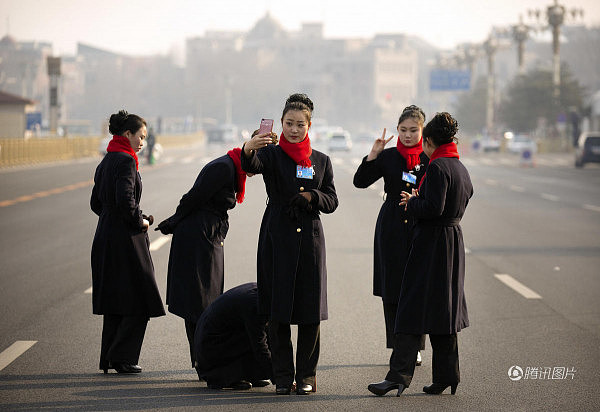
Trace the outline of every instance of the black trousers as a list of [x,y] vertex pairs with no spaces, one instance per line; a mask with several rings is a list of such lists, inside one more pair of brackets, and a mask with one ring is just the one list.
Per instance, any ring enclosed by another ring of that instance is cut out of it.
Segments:
[[185,322],[185,328],[190,350],[190,355],[192,367],[194,368],[195,366],[194,345],[194,339],[196,327],[196,322],[193,322],[186,319]]
[[296,369],[294,372],[293,352],[293,348],[291,340],[291,325],[272,321],[269,324],[269,338],[273,368],[274,382],[277,386],[291,386],[295,378],[296,384],[311,384],[314,388],[316,384],[316,371],[320,350],[320,323],[302,325],[298,325],[297,347],[296,358]]
[[[458,351],[456,334],[448,335],[429,335],[433,353],[432,365],[433,379],[433,383],[450,384],[458,383],[460,379]],[[385,379],[403,384],[405,387],[409,387],[414,373],[417,353],[420,345],[421,335],[395,334],[394,348],[390,362],[390,369]]]
[[[385,320],[386,332],[386,348],[393,348],[395,336],[394,332],[397,309],[397,303],[389,303],[383,302],[384,316]],[[425,350],[425,339],[426,335],[421,335],[421,339],[420,350]]]
[[144,316],[103,315],[103,323],[102,338],[100,360],[100,369],[108,368],[110,362],[117,363],[137,364],[138,363],[145,332],[149,318]]

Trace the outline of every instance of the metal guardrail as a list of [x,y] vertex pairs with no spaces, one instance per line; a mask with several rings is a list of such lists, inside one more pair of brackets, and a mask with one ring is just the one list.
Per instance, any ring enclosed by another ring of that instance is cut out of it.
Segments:
[[[0,168],[23,165],[52,162],[64,160],[96,156],[99,154],[99,147],[102,137],[58,137],[56,138],[3,139],[0,139]],[[158,136],[157,141],[164,147],[184,146],[196,143],[203,139],[203,132],[191,135],[172,135]]]

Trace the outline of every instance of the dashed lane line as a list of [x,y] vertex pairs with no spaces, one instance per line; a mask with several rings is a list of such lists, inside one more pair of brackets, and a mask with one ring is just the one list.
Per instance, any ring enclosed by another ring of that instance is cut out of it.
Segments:
[[512,185],[508,188],[513,191],[522,193],[525,192],[525,188],[520,186],[514,185]]
[[0,371],[2,370],[15,360],[34,345],[38,341],[16,341],[9,347],[0,353]]
[[584,209],[597,212],[600,212],[600,207],[598,206],[588,204],[584,204],[583,207]]
[[92,287],[89,288],[84,291],[84,294],[92,294]]
[[508,274],[495,274],[494,276],[499,280],[512,289],[524,297],[528,299],[541,299],[542,297],[534,291],[521,283]]
[[21,196],[14,199],[8,200],[0,201],[0,207],[5,207],[13,205],[18,203],[27,202],[39,198],[47,197],[52,195],[66,192],[93,185],[93,180],[87,180],[81,182],[47,190],[34,193],[35,194]]
[[558,196],[550,194],[545,193],[541,193],[541,195],[540,195],[542,198],[547,200],[556,202],[560,200],[560,199]]
[[159,249],[165,244],[169,242],[170,238],[169,236],[161,236],[150,244],[149,250],[151,251],[155,251]]

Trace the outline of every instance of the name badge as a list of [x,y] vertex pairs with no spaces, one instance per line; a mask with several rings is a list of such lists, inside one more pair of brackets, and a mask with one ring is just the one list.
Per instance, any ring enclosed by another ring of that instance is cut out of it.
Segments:
[[303,167],[299,165],[297,165],[296,177],[298,178],[307,179],[313,179],[314,171],[313,167]]
[[410,173],[404,172],[403,171],[402,180],[412,184],[416,184],[416,176]]

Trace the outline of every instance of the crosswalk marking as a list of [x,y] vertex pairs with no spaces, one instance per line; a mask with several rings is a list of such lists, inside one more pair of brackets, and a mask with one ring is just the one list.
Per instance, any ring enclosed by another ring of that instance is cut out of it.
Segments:
[[521,283],[508,274],[494,274],[495,277],[506,285],[520,294],[524,297],[528,299],[541,299],[542,297],[534,291]]
[[2,370],[20,356],[38,342],[36,341],[16,341],[9,347],[0,353],[0,371]]
[[543,192],[540,196],[544,199],[552,201],[559,201],[560,199],[558,196],[550,194],[544,193]]

